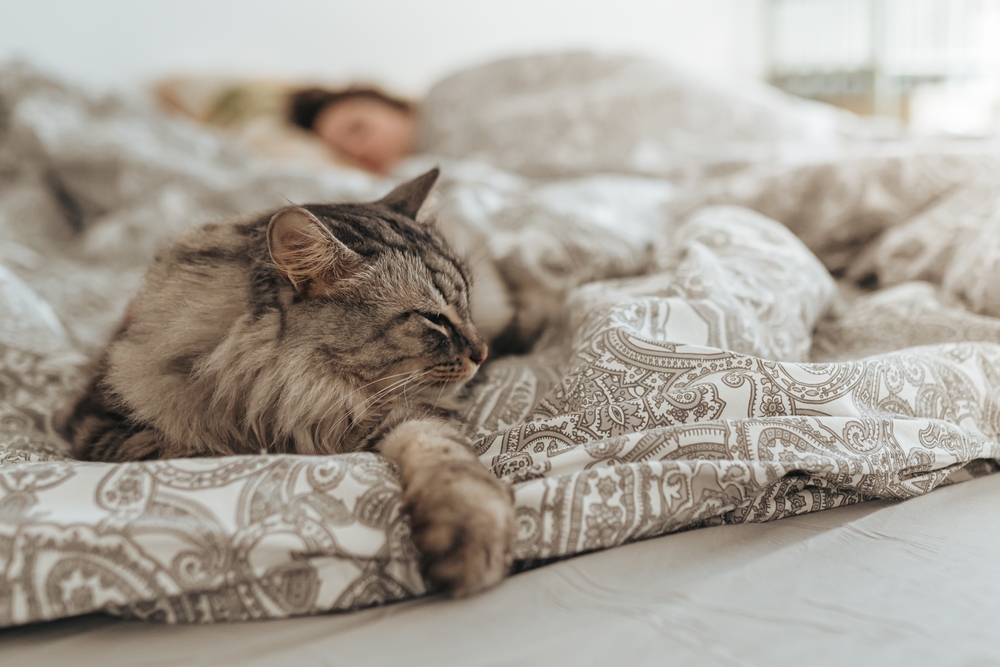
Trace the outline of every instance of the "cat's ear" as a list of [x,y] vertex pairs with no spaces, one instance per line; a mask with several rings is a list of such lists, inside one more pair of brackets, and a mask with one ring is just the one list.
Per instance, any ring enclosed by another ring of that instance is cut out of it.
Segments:
[[440,173],[439,169],[435,167],[424,174],[402,184],[393,190],[378,202],[396,212],[412,219],[416,219],[416,215],[436,182]]
[[267,232],[268,248],[273,263],[290,281],[298,292],[311,295],[332,287],[336,282],[352,276],[361,269],[362,261],[361,257],[336,238],[325,225],[306,209],[298,206],[289,206],[278,211],[270,220]]

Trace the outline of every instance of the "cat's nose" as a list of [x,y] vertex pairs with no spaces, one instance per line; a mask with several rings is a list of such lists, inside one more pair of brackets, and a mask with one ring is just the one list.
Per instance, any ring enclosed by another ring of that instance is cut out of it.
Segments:
[[488,356],[488,347],[485,343],[481,343],[478,350],[474,349],[469,352],[469,357],[472,362],[478,364],[482,364]]

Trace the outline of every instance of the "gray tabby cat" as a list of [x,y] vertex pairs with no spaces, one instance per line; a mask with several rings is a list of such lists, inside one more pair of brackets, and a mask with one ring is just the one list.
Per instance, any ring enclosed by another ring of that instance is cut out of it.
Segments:
[[497,584],[508,572],[514,528],[511,489],[480,465],[466,438],[435,404],[470,380],[486,357],[488,347],[470,320],[469,283],[464,267],[433,227],[415,220],[418,211],[438,177],[437,169],[402,185],[375,203],[291,206],[260,218],[205,226],[186,233],[154,261],[121,326],[101,358],[93,380],[67,423],[76,455],[89,460],[122,461],[193,456],[271,453],[332,454],[374,448],[399,466],[415,544],[424,557],[426,576],[453,595],[463,596]]

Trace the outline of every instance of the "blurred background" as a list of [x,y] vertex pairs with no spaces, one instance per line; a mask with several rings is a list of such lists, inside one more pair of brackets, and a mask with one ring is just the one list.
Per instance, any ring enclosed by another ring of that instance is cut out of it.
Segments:
[[748,77],[768,81],[794,94],[829,102],[862,113],[895,116],[908,122],[915,132],[928,135],[987,136],[1000,131],[1000,0],[506,0],[502,2],[371,0],[0,0],[0,58],[21,57],[83,85],[98,88],[135,86],[175,75],[269,78],[339,84],[359,79],[417,97],[439,78],[459,68],[509,54],[577,48],[645,54],[711,77]]

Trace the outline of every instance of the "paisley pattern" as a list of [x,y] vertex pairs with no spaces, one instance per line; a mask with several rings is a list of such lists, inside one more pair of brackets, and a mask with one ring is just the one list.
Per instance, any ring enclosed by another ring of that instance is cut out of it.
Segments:
[[324,609],[348,609],[424,593],[415,551],[406,538],[409,530],[400,514],[400,488],[392,466],[372,454],[314,459],[303,457],[246,457],[215,461],[178,461],[115,465],[68,462],[5,465],[0,487],[5,493],[2,505],[4,586],[0,589],[0,625],[60,617],[99,610],[163,622],[203,622],[280,617]]
[[[619,175],[536,182],[473,163],[446,162],[441,210],[492,237],[488,251],[502,269],[526,279],[512,288],[524,306],[543,302],[542,337],[530,353],[487,363],[460,403],[460,412],[484,465],[513,484],[516,497],[518,570],[559,558],[705,525],[765,521],[878,498],[904,499],[997,470],[1000,457],[1000,323],[987,308],[965,307],[941,272],[893,274],[926,280],[862,295],[834,282],[823,263],[848,246],[882,253],[883,245],[847,224],[859,215],[894,230],[925,214],[928,191],[898,187],[910,162],[878,158],[860,162],[871,178],[861,184],[850,167],[795,167],[711,184],[681,197],[665,181]],[[231,214],[268,204],[285,185],[304,197],[365,196],[378,184],[352,176],[295,174],[242,163],[212,141],[115,101],[93,100],[17,67],[0,70],[0,237],[0,627],[97,611],[169,623],[261,619],[363,607],[425,594],[394,466],[368,453],[327,457],[253,456],[106,465],[72,461],[58,430],[59,412],[80,382],[80,363],[113,325],[149,257],[152,240],[210,210]],[[893,184],[893,198],[872,195],[875,182]],[[179,154],[201,145],[200,162]],[[159,149],[152,158],[135,132]],[[934,170],[907,171],[934,182]],[[986,174],[972,157],[964,168]],[[852,214],[830,203],[850,201]]]

